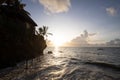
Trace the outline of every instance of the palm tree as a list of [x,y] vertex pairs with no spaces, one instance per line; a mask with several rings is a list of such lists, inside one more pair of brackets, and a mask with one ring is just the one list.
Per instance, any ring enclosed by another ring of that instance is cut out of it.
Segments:
[[15,2],[20,0],[0,0],[0,5],[4,3],[6,3],[7,5],[11,5],[10,4]]
[[48,33],[48,27],[46,26],[41,27],[39,29],[39,33],[40,35],[45,37],[47,40],[48,35],[54,35],[52,33]]

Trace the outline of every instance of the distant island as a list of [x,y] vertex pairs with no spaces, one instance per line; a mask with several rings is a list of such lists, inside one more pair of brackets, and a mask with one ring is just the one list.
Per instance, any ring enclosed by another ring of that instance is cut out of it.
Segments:
[[[0,0],[0,69],[5,68],[7,67],[16,65],[16,63],[27,60],[32,59],[38,56],[43,55],[43,50],[47,47],[46,42],[46,40],[44,39],[44,35],[45,34],[41,33],[45,31],[41,28],[41,32],[37,32],[36,29],[37,24],[29,17],[30,13],[24,10],[25,4],[23,4],[18,0]],[[47,27],[43,26],[44,29],[47,29],[45,28]]]

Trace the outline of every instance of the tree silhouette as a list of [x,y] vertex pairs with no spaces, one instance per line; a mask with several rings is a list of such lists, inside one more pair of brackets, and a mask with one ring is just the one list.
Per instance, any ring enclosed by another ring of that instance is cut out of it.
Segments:
[[48,35],[54,35],[52,33],[48,33],[48,27],[46,26],[41,27],[39,29],[39,33],[40,35],[45,37],[47,40]]
[[25,4],[21,4],[21,0],[0,0],[0,5],[2,5],[4,3],[8,5],[9,6],[15,6],[17,8],[22,9],[27,5]]
[[20,2],[19,0],[0,0],[0,4],[1,4],[5,3],[10,6],[11,5],[13,5]]

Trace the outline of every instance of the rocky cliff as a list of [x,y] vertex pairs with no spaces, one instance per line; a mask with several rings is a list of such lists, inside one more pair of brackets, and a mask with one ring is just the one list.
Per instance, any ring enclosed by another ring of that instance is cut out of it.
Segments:
[[37,57],[41,55],[43,55],[43,51],[46,47],[46,41],[45,41],[43,36],[36,35],[35,32],[35,26],[37,26],[37,24],[32,20],[27,12],[22,8],[22,9],[13,5],[12,6],[4,5],[0,5],[0,69],[3,68],[11,66],[13,66],[17,63],[22,61],[31,59]]

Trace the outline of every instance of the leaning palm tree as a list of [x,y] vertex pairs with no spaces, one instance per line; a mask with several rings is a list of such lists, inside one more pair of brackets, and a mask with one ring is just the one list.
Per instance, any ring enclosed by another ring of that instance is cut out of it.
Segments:
[[48,33],[48,27],[46,26],[41,27],[39,29],[39,33],[40,35],[45,37],[47,40],[48,35],[54,35],[52,33]]

